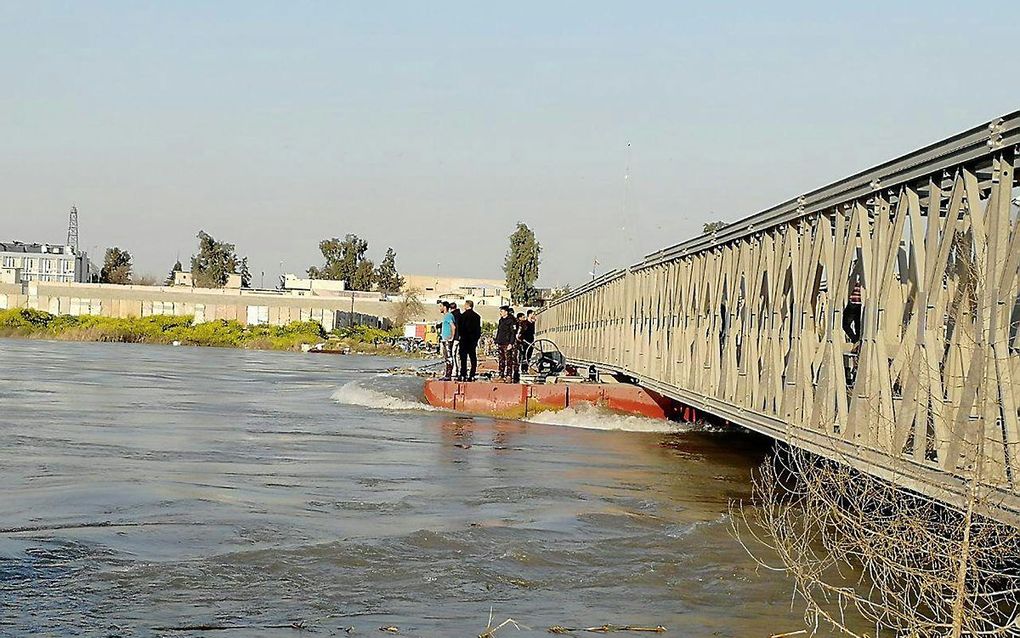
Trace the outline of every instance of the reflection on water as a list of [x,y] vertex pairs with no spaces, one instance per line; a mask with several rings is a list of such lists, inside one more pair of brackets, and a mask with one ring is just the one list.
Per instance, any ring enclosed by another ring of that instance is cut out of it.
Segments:
[[[403,409],[419,395],[420,381],[377,376],[390,362],[378,359],[141,346],[0,341],[0,354],[11,373],[0,381],[0,635],[203,636],[216,628],[239,627],[245,636],[291,636],[296,622],[325,635],[373,632],[383,625],[397,626],[403,636],[478,635],[491,611],[498,620],[511,616],[532,629],[515,635],[545,635],[549,625],[665,624],[675,636],[763,636],[800,627],[800,617],[789,606],[790,584],[776,576],[760,574],[728,533],[726,501],[748,496],[750,468],[760,460],[765,442],[749,434],[718,432],[647,433],[464,418],[436,412]],[[376,394],[375,399],[351,400],[353,383]],[[586,425],[583,413],[566,425]],[[372,405],[381,395],[390,405]]]

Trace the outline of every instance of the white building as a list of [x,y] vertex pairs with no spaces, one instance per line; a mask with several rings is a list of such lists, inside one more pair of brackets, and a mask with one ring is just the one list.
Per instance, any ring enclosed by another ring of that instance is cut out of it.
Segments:
[[342,292],[346,291],[346,282],[342,280],[332,280],[301,278],[293,274],[287,274],[284,276],[283,289],[289,292],[296,292],[300,295],[306,294],[316,296],[335,296]]
[[18,242],[0,242],[0,268],[4,273],[4,279],[17,278],[21,283],[30,282],[86,283],[92,280],[92,267],[85,252],[75,252],[71,246],[44,244],[29,244]]

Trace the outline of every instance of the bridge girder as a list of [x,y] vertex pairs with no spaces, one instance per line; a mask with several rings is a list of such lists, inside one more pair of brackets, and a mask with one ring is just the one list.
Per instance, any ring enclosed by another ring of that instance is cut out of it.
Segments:
[[984,509],[999,518],[1020,523],[1020,231],[1017,172],[1020,111],[804,195],[722,229],[654,253],[628,269],[612,271],[551,304],[537,318],[540,335],[555,340],[571,359],[625,374],[658,391],[723,417],[956,506],[978,484]]

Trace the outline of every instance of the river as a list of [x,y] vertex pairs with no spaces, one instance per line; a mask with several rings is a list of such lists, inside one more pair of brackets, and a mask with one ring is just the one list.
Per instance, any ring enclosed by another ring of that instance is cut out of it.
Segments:
[[429,410],[419,403],[420,380],[382,375],[393,359],[133,345],[0,340],[0,529],[0,636],[297,636],[292,624],[326,636],[368,635],[435,636],[473,636],[511,616],[523,629],[500,629],[499,636],[547,636],[549,626],[665,625],[669,636],[765,636],[802,627],[799,610],[791,609],[791,583],[781,575],[759,571],[730,533],[726,503],[749,496],[749,473],[767,451],[766,440],[744,432],[668,428],[640,419],[577,412],[530,423],[464,418]]

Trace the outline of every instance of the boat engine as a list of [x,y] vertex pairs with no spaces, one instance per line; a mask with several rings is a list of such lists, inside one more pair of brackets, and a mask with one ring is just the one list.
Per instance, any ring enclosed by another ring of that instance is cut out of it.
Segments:
[[530,369],[534,369],[540,377],[559,374],[566,369],[566,359],[555,343],[547,339],[538,339],[530,347],[527,358]]

